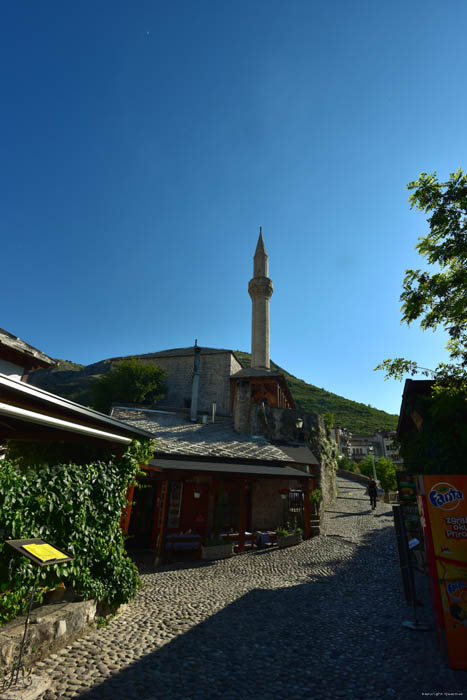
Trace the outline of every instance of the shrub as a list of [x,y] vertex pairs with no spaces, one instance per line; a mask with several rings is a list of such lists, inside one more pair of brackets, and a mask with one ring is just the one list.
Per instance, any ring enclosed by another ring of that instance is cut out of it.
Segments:
[[[44,592],[62,581],[86,599],[93,598],[114,607],[131,599],[135,594],[139,581],[137,569],[126,553],[120,523],[122,509],[126,504],[127,489],[134,481],[140,462],[146,461],[152,449],[150,440],[143,443],[133,442],[121,456],[110,455],[107,459],[86,464],[66,463],[47,463],[30,466],[20,460],[3,459],[0,472],[0,524],[5,533],[0,539],[0,622],[4,622],[25,611],[29,592],[38,574],[40,601]],[[25,538],[42,538],[76,557],[72,562],[38,569],[5,544],[5,539],[20,539]]]
[[109,412],[112,403],[153,403],[166,394],[166,388],[163,381],[166,373],[157,366],[132,358],[118,363],[105,375],[92,385],[93,401],[93,407],[100,411]]
[[321,502],[322,496],[322,492],[319,488],[315,489],[309,493],[309,500],[311,504],[317,504]]
[[[389,459],[381,457],[375,463],[377,479],[385,491],[395,491],[397,487],[396,473],[397,469],[396,465]],[[373,476],[372,458],[368,457],[363,460],[359,464],[361,473],[366,476]]]
[[360,470],[358,464],[354,462],[347,457],[342,455],[338,462],[338,468],[344,470],[352,472],[359,474]]

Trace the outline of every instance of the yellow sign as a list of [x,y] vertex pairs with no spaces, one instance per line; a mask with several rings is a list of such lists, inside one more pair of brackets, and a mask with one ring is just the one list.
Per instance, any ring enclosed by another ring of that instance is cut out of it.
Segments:
[[22,546],[23,548],[38,559],[43,562],[54,560],[58,560],[69,559],[68,555],[65,554],[52,546],[48,544],[26,544]]

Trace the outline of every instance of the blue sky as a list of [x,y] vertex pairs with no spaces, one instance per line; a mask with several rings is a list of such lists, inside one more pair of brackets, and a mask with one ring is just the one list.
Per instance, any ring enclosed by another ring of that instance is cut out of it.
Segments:
[[251,303],[247,290],[259,228],[262,224],[275,291],[271,301],[271,358],[309,383],[398,414],[402,387],[372,369],[386,357],[404,356],[430,368],[445,359],[445,335],[400,325],[399,298],[405,268],[423,266],[413,247],[428,228],[423,215],[409,209],[406,185],[422,171],[437,171],[442,179],[465,163],[467,95],[465,90],[467,5],[464,0],[375,2],[371,0],[308,1],[157,1],[3,2],[0,35],[2,106],[0,193],[3,302],[0,325],[53,356],[86,364],[108,357],[192,345],[196,337],[199,345],[250,350]]

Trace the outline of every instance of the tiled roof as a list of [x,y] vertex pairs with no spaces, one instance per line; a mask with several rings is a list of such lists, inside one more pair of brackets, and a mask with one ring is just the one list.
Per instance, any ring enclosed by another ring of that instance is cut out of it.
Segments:
[[279,377],[283,378],[283,375],[279,372],[273,370],[269,370],[264,368],[255,368],[249,367],[241,370],[230,376],[233,378],[237,378],[266,377]]
[[255,438],[251,436],[237,433],[233,431],[233,422],[230,418],[216,417],[215,423],[202,424],[198,423],[191,423],[188,418],[178,414],[140,409],[131,409],[127,407],[113,407],[112,416],[129,424],[152,433],[156,441],[156,451],[161,452],[189,455],[212,456],[247,459],[293,461],[281,448],[272,444],[262,437]]
[[0,329],[0,347],[2,346],[31,360],[35,361],[36,365],[46,367],[51,366],[56,364],[54,360],[34,347],[7,331],[1,328]]
[[[177,348],[143,354],[121,357],[109,358],[114,361],[124,359],[128,357],[140,359],[148,359],[160,357],[189,356],[193,356],[194,352],[195,346],[191,346],[186,348]],[[214,354],[223,354],[228,353],[235,354],[234,351],[227,349],[221,349],[204,347],[198,346],[201,355]]]

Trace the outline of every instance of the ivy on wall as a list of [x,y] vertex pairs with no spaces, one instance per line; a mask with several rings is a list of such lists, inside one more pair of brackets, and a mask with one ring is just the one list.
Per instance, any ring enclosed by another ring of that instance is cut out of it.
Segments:
[[39,600],[45,591],[54,588],[61,582],[73,587],[78,595],[86,599],[93,598],[114,608],[134,597],[139,581],[137,569],[126,553],[120,523],[122,509],[126,504],[127,489],[134,482],[140,463],[145,463],[152,453],[152,442],[133,442],[120,455],[107,454],[105,458],[86,463],[56,461],[61,446],[52,448],[47,462],[43,446],[39,450],[41,463],[33,463],[31,448],[25,448],[22,456],[20,445],[16,445],[1,463],[0,476],[0,527],[5,533],[0,539],[0,623],[10,620],[26,610],[29,592],[38,572],[36,567],[5,544],[5,539],[41,538],[72,554],[76,558],[71,562],[44,568],[39,571]]

